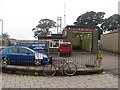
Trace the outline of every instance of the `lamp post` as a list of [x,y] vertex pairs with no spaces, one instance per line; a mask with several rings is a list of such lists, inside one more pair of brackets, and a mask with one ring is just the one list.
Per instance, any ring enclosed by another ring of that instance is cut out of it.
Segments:
[[1,18],[0,21],[2,22],[1,31],[1,47],[3,47],[3,20]]

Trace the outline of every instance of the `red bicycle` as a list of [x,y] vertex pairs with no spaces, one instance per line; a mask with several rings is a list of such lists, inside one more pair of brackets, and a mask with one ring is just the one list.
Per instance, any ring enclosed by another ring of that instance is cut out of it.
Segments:
[[64,74],[64,73],[69,76],[71,76],[75,74],[77,70],[77,68],[76,64],[71,61],[64,59],[60,59],[58,60],[51,60],[51,64],[46,64],[43,68],[43,74],[46,76],[54,76],[57,70],[62,71],[62,74]]

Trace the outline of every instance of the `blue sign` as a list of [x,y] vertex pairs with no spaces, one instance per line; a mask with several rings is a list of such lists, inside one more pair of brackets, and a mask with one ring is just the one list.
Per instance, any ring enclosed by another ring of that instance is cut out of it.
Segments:
[[39,53],[47,53],[48,52],[47,43],[48,42],[30,42],[28,43],[23,43],[23,45],[30,48]]

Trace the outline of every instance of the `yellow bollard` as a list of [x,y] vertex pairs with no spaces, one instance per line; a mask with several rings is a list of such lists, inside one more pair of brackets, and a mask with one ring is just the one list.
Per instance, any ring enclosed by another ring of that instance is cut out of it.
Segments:
[[98,64],[99,68],[101,66],[101,62],[102,58],[103,58],[102,53],[99,52],[97,56]]

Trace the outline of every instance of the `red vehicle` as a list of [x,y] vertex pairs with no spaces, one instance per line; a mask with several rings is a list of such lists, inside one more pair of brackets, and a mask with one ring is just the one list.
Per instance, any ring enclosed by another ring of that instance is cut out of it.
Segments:
[[70,58],[72,51],[72,46],[70,42],[61,42],[60,45],[59,49],[60,53],[60,56],[69,56]]

